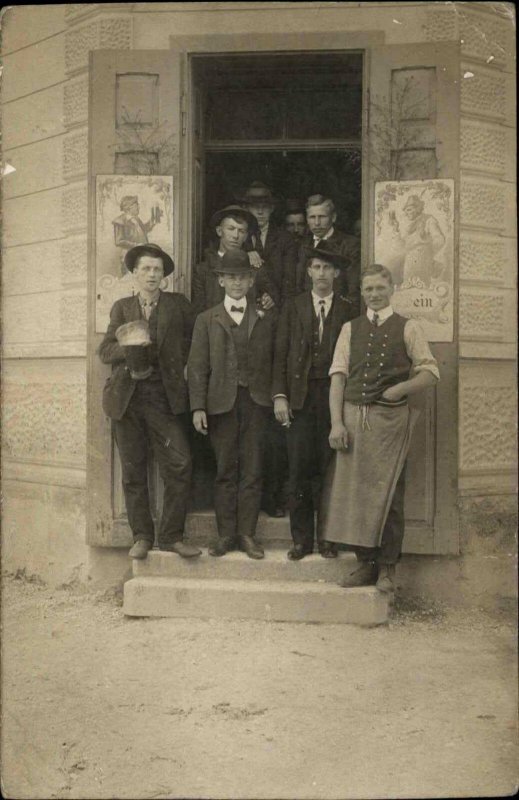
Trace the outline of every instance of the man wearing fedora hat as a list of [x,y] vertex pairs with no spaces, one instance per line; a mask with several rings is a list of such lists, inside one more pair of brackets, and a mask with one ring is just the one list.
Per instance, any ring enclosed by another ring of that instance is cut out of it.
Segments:
[[182,541],[191,479],[191,456],[187,433],[188,392],[184,372],[189,350],[193,324],[193,313],[189,302],[182,294],[160,291],[161,280],[174,271],[173,259],[156,244],[143,244],[128,250],[124,262],[138,287],[138,294],[117,300],[111,309],[109,326],[98,351],[103,364],[112,364],[112,375],[107,381],[103,394],[103,409],[112,422],[121,462],[122,479],[129,524],[135,540],[129,554],[133,558],[145,558],[154,543],[154,530],[148,488],[148,450],[151,444],[164,484],[164,503],[158,538],[159,548],[187,557],[201,555],[199,549]]
[[[250,233],[257,231],[257,223],[255,217],[246,209],[238,205],[229,205],[215,212],[211,218],[209,227],[216,232],[218,241],[216,246],[212,246],[206,249],[203,261],[195,266],[193,273],[192,290],[192,303],[197,314],[214,306],[223,300],[224,291],[218,280],[218,271],[224,254],[230,251],[244,249],[245,243]],[[250,300],[258,301],[264,310],[273,307],[276,293],[275,287],[268,274],[266,268],[258,264],[255,281]]]
[[303,241],[300,251],[297,273],[297,287],[299,292],[311,288],[306,266],[307,260],[306,249],[317,247],[326,242],[339,251],[345,260],[345,266],[341,271],[334,288],[341,296],[350,300],[357,316],[360,312],[360,241],[358,237],[347,234],[336,228],[335,224],[337,216],[334,203],[332,199],[321,194],[315,194],[308,198],[306,204],[306,216],[309,232]]
[[282,306],[284,302],[295,294],[296,288],[296,271],[298,260],[298,243],[288,232],[273,223],[271,219],[277,201],[270,188],[260,181],[254,181],[246,190],[241,199],[242,204],[256,219],[258,230],[252,233],[248,258],[253,259],[252,253],[257,253],[257,257],[263,262],[277,291],[278,304]]
[[347,261],[338,250],[324,241],[319,247],[306,249],[307,271],[312,288],[288,302],[282,312],[277,329],[272,389],[275,417],[287,431],[289,470],[289,503],[291,532],[294,544],[287,554],[289,559],[298,560],[311,553],[314,546],[314,508],[318,511],[317,524],[317,543],[322,557],[336,557],[336,546],[323,539],[319,501],[321,485],[333,452],[329,444],[330,423],[329,394],[330,381],[328,374],[336,342],[343,324],[356,316],[352,302],[334,291],[334,283],[347,265]]
[[198,316],[194,327],[192,344],[188,362],[188,377],[190,400],[194,427],[200,433],[209,436],[217,462],[214,497],[218,532],[218,538],[209,551],[212,556],[222,556],[239,544],[251,559],[263,558],[263,550],[254,538],[261,500],[264,435],[268,412],[272,407],[270,389],[275,329],[277,314],[276,309],[260,310],[249,299],[255,276],[245,251],[236,248],[225,252],[217,269],[219,283],[224,292],[223,301]]

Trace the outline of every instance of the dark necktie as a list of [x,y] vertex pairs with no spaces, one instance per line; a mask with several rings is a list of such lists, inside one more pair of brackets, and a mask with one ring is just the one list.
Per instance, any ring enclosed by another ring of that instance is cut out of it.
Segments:
[[378,327],[379,315],[376,313],[374,313],[373,317],[372,322],[375,327]]
[[319,330],[318,328],[319,343],[323,342],[322,341],[324,329],[324,322],[326,317],[325,312],[325,300],[320,300],[319,303],[320,307],[319,318]]
[[239,307],[232,305],[231,308],[231,312],[235,312],[244,313],[244,307]]

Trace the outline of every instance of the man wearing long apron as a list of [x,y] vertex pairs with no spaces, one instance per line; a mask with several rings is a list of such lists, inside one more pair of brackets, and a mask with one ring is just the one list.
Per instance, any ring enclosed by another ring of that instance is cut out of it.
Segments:
[[330,408],[332,425],[329,439],[331,447],[337,451],[336,459],[329,474],[323,500],[324,528],[323,535],[326,540],[349,545],[356,553],[359,562],[356,569],[344,579],[344,587],[375,584],[380,591],[389,592],[394,590],[395,565],[400,557],[404,532],[405,463],[411,435],[418,413],[407,406],[407,398],[434,385],[439,379],[438,367],[419,324],[394,313],[390,303],[394,289],[390,270],[380,265],[372,265],[361,276],[361,291],[368,312],[344,325],[337,342],[331,367]]

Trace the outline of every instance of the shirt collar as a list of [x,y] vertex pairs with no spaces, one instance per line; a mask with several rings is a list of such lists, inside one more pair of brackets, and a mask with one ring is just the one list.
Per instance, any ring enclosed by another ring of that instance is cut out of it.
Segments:
[[311,292],[312,296],[313,303],[315,308],[318,308],[321,300],[324,300],[325,304],[325,308],[328,308],[331,304],[333,300],[334,295],[333,291],[325,297],[321,297],[312,290]]
[[379,314],[378,315],[378,319],[380,324],[388,319],[394,312],[394,311],[391,305],[389,305],[378,312],[376,312],[368,307],[367,312],[367,316],[371,323],[373,319],[375,313]]
[[236,306],[243,307],[244,313],[247,308],[247,300],[246,295],[238,301],[225,294],[224,301],[223,300],[225,309],[228,313],[232,315],[231,306]]
[[334,232],[334,227],[332,226],[327,232],[324,236],[320,237],[315,235],[316,234],[313,235],[314,241],[315,242],[329,239],[333,234]]
[[142,297],[142,296],[139,291],[138,295],[139,303],[140,303],[142,307],[150,306],[152,307],[158,304],[161,294],[161,290],[159,289],[157,295],[154,300],[148,300]]

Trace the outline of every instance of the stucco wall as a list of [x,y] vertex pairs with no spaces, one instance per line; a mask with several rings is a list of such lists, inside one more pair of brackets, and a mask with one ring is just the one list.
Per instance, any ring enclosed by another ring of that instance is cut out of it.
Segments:
[[[17,170],[3,180],[4,460],[4,568],[26,568],[58,583],[88,572],[91,555],[84,542],[86,345],[88,94],[88,51],[99,48],[169,48],[169,35],[272,31],[274,7],[276,32],[384,30],[387,43],[454,40],[461,42],[461,83],[460,332],[459,410],[460,418],[460,490],[464,496],[494,495],[496,504],[514,485],[515,375],[515,288],[516,260],[515,198],[515,104],[514,27],[510,19],[511,7],[502,4],[497,14],[492,4],[342,4],[225,4],[139,3],[14,7],[2,17],[4,62],[2,100],[4,160]],[[469,532],[463,539],[465,552],[472,550],[476,538]]]

